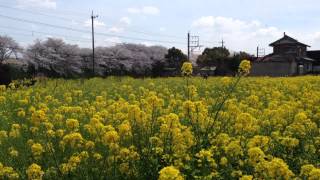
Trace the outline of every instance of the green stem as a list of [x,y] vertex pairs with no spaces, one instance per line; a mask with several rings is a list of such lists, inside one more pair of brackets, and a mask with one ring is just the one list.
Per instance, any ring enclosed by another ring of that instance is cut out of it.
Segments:
[[236,87],[240,81],[241,77],[242,76],[238,76],[237,80],[236,81],[230,89],[230,90],[227,95],[228,96],[225,96],[222,102],[219,106],[217,110],[213,119],[213,121],[211,125],[210,124],[209,128],[207,128],[205,135],[208,136],[208,131],[213,128],[214,124],[214,122],[218,119],[220,112],[222,109],[225,103],[230,97],[233,92],[234,92]]

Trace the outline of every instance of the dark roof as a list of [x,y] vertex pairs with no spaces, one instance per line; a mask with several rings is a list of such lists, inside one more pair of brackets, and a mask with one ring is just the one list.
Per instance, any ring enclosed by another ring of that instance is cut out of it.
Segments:
[[295,60],[295,56],[287,54],[280,54],[282,55],[274,54],[270,54],[266,56],[259,60],[261,62],[291,62]]
[[296,44],[308,47],[311,47],[308,45],[304,44],[289,36],[285,34],[283,35],[285,36],[280,39],[270,44],[269,46],[273,47],[278,45],[285,44]]
[[309,57],[297,57],[291,54],[270,54],[262,58],[260,58],[255,62],[285,62],[302,61],[309,61],[314,62],[315,60]]
[[317,51],[307,51],[307,56],[310,58],[314,59],[318,61],[320,61],[320,50],[315,50]]

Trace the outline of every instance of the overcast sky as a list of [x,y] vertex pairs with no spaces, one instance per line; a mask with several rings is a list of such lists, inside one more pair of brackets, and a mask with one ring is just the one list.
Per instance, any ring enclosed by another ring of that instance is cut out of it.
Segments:
[[[71,43],[77,44],[84,47],[89,47],[91,26],[90,17],[92,9],[99,16],[96,20],[96,45],[110,45],[121,42],[127,42],[140,43],[148,45],[162,45],[168,47],[174,46],[186,50],[186,35],[189,30],[191,34],[200,36],[200,43],[206,47],[220,46],[219,42],[224,39],[226,47],[235,51],[246,51],[254,54],[257,46],[265,48],[268,54],[271,50],[268,44],[282,37],[284,32],[302,42],[310,45],[312,49],[320,49],[320,14],[319,10],[320,0],[271,0],[265,1],[257,0],[141,0],[36,0],[0,0],[0,35],[6,34],[12,36],[20,43],[25,46],[37,38],[54,37],[60,37]],[[46,23],[50,25],[61,26],[62,28],[54,28],[36,22]],[[71,31],[65,28],[72,28],[77,31]],[[17,18],[21,21],[14,20],[9,18]],[[25,20],[30,22],[21,22]]]

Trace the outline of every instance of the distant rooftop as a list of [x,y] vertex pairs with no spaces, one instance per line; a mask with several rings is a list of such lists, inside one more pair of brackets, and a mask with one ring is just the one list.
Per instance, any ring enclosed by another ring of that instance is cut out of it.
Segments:
[[308,47],[311,47],[308,45],[304,44],[293,38],[287,35],[286,34],[285,32],[284,35],[281,39],[280,39],[270,44],[269,46],[273,47],[278,45],[289,44],[296,44]]

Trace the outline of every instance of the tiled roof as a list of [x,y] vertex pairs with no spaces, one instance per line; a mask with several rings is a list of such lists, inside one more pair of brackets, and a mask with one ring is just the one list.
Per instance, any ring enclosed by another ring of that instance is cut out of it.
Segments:
[[304,46],[311,47],[308,45],[304,44],[289,36],[285,34],[283,35],[285,36],[280,39],[270,44],[270,46],[275,47],[273,46],[284,44],[298,44]]
[[320,50],[316,50],[318,51],[307,51],[307,56],[310,58],[314,59],[318,61],[320,61]]
[[257,59],[256,62],[286,62],[301,61],[299,60],[306,61],[313,61],[311,62],[315,61],[314,59],[307,57],[297,57],[293,55],[287,54],[270,54],[262,58]]

